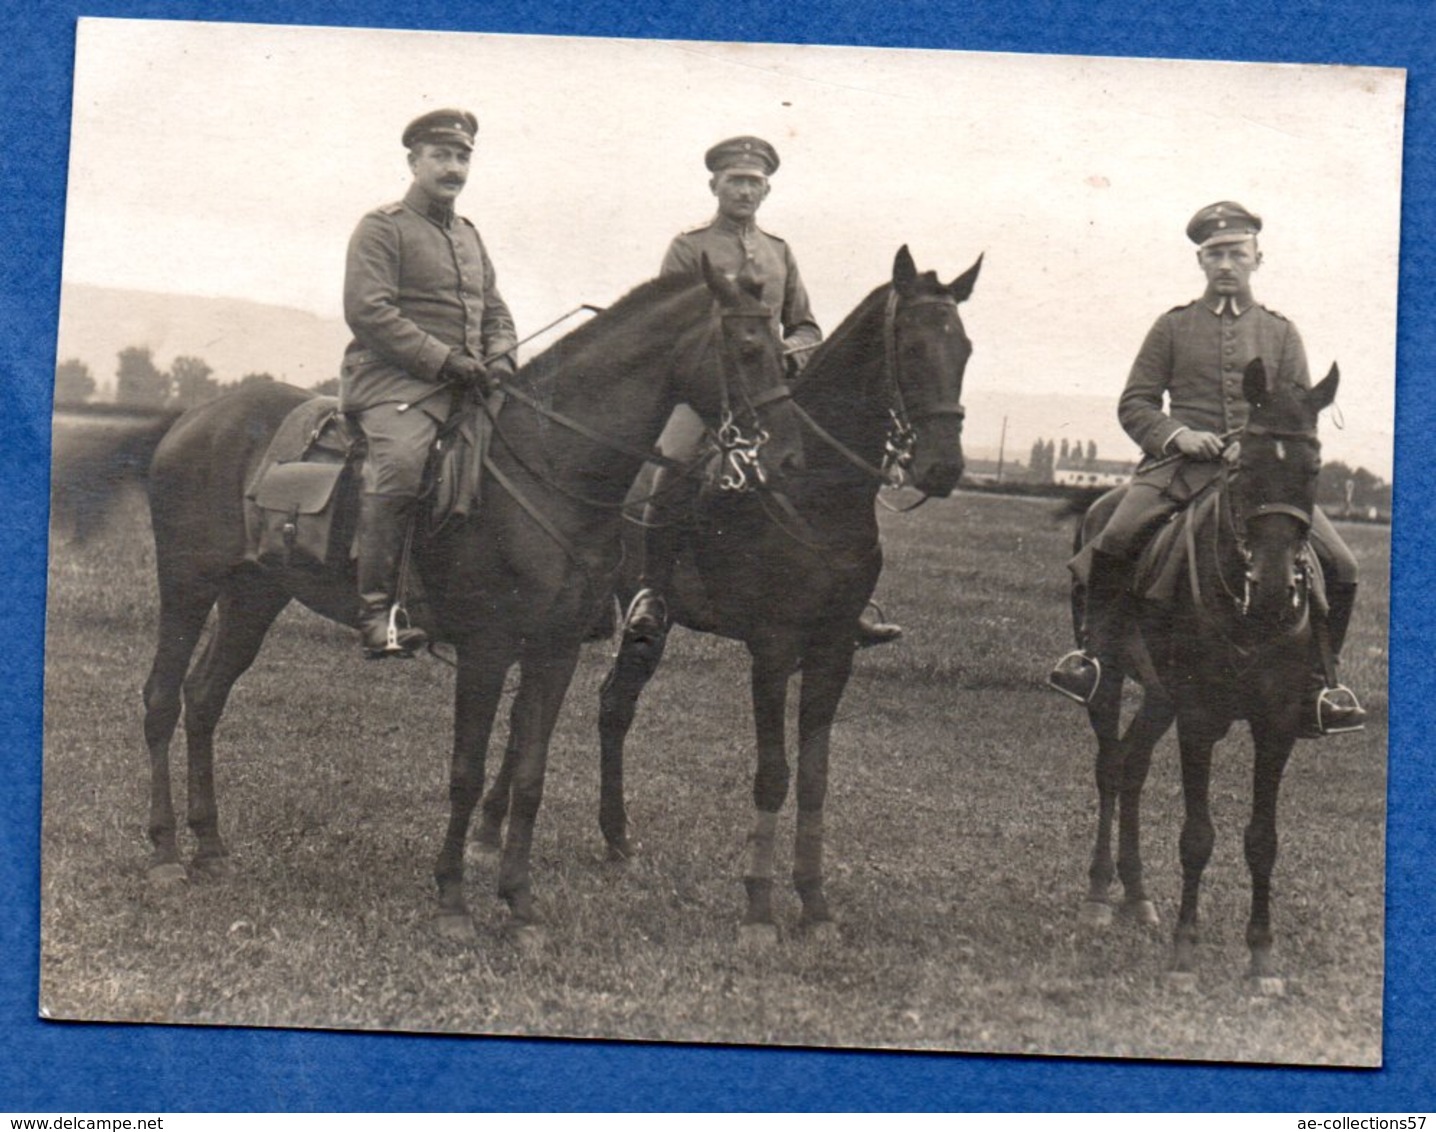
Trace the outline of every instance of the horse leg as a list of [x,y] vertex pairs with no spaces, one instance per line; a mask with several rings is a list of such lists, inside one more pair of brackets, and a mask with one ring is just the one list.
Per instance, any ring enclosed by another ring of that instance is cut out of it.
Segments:
[[458,665],[455,683],[455,721],[449,784],[450,814],[445,837],[434,865],[439,904],[438,925],[443,933],[463,938],[472,938],[473,928],[464,894],[464,852],[470,819],[482,791],[486,751],[510,661],[506,654],[484,646],[472,636],[457,641]]
[[609,861],[623,861],[633,856],[639,846],[629,836],[623,777],[623,767],[626,738],[634,719],[639,697],[661,662],[668,638],[665,633],[652,640],[637,642],[625,634],[615,661],[601,687],[599,724],[601,748],[599,825],[606,841]]
[[493,782],[483,796],[480,806],[480,823],[474,839],[483,851],[497,853],[503,848],[503,827],[509,812],[511,786],[520,748],[519,721],[511,710],[510,727],[501,764]]
[[799,746],[797,780],[797,814],[793,872],[793,881],[802,905],[800,925],[821,935],[833,921],[823,890],[823,811],[827,787],[831,728],[853,667],[853,638],[849,631],[810,649],[804,659],[799,714]]
[[514,933],[524,947],[540,939],[536,932],[530,872],[532,838],[543,793],[548,749],[552,732],[577,663],[580,643],[573,640],[552,651],[530,650],[520,662],[520,685],[513,706],[514,732],[519,738],[510,796],[509,822],[499,869],[498,892],[509,906]]
[[234,683],[252,664],[270,626],[290,599],[283,589],[256,571],[235,573],[220,594],[214,629],[201,656],[184,684],[185,722],[188,770],[188,824],[198,843],[191,866],[215,871],[228,854],[220,834],[213,771],[213,736]]
[[1246,937],[1250,955],[1249,976],[1261,994],[1281,994],[1283,981],[1273,972],[1273,937],[1270,919],[1270,880],[1278,853],[1277,806],[1281,779],[1294,743],[1294,737],[1289,730],[1279,729],[1264,719],[1251,723],[1255,749],[1252,812],[1244,837],[1245,855],[1251,878],[1252,894]]
[[1215,834],[1210,812],[1209,796],[1212,748],[1227,728],[1225,723],[1219,723],[1197,704],[1190,701],[1209,691],[1205,689],[1189,689],[1179,709],[1178,728],[1184,807],[1184,820],[1179,839],[1179,853],[1183,876],[1180,906],[1174,936],[1173,973],[1184,977],[1183,984],[1189,984],[1194,973],[1198,935],[1198,901],[1201,878],[1212,853]]
[[1140,847],[1141,837],[1140,812],[1141,796],[1150,768],[1154,747],[1173,722],[1174,714],[1172,703],[1162,690],[1144,689],[1141,705],[1122,740],[1123,769],[1120,787],[1117,872],[1122,882],[1124,898],[1121,910],[1134,921],[1152,927],[1159,922],[1155,906],[1145,893]]
[[772,905],[776,823],[788,792],[790,776],[785,747],[787,684],[797,662],[798,650],[795,638],[772,634],[759,643],[749,642],[752,655],[751,682],[757,740],[757,767],[753,784],[754,823],[746,843],[743,878],[748,902],[740,928],[740,939],[744,944],[761,948],[776,943],[777,932]]
[[186,875],[178,855],[177,826],[171,787],[170,745],[182,710],[181,690],[188,666],[218,592],[216,587],[184,586],[162,580],[157,649],[143,692],[145,709],[144,732],[150,759],[150,791],[148,829],[152,852],[148,868],[150,880],[158,885],[182,880]]
[[1082,921],[1093,928],[1106,928],[1111,922],[1110,886],[1116,874],[1112,852],[1112,838],[1118,798],[1123,778],[1124,747],[1119,736],[1122,684],[1120,679],[1103,679],[1099,684],[1093,697],[1087,706],[1089,721],[1098,743],[1095,765],[1095,776],[1098,795],[1098,827],[1089,872],[1089,891],[1082,912]]

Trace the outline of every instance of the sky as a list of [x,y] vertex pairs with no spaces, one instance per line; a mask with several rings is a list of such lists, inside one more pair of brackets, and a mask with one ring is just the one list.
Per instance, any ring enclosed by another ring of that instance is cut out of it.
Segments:
[[[479,146],[460,209],[478,224],[522,334],[584,303],[607,304],[655,273],[669,238],[713,215],[702,154],[715,140],[746,132],[769,138],[783,158],[759,222],[793,247],[820,323],[829,330],[889,273],[896,248],[908,243],[919,265],[951,280],[984,253],[983,273],[963,318],[977,349],[966,376],[969,391],[1089,394],[1116,400],[1141,340],[1158,313],[1198,296],[1203,282],[1183,229],[1198,206],[1233,198],[1265,218],[1256,296],[1301,328],[1315,378],[1341,362],[1340,429],[1322,424],[1326,454],[1391,477],[1403,71],[1382,69],[743,44],[687,43],[86,19],[79,26],[63,272],[66,282],[248,299],[339,317],[345,244],[361,214],[404,193],[409,175],[399,137],[409,119],[438,106],[468,107],[480,118]],[[1114,416],[1101,453],[1116,456],[1124,443]]]

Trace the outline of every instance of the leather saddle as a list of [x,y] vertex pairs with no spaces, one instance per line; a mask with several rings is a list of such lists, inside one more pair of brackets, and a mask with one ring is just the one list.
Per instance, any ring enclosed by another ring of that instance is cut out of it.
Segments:
[[[357,536],[360,475],[368,445],[358,425],[339,409],[336,397],[316,397],[296,407],[279,426],[246,490],[246,559],[268,568],[347,569]],[[480,503],[482,458],[490,430],[489,417],[475,407],[452,414],[439,430],[427,464],[422,495],[428,502],[428,533],[476,511]]]

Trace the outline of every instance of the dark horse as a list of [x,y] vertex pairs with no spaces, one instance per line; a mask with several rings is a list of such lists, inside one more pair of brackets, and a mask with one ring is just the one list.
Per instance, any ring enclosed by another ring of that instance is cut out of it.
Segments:
[[[608,595],[620,553],[621,502],[674,405],[686,400],[709,419],[730,406],[744,429],[768,434],[758,456],[773,479],[800,450],[801,438],[784,389],[781,350],[768,308],[714,270],[702,280],[664,279],[645,284],[522,368],[493,430],[483,509],[468,520],[447,525],[417,546],[416,559],[439,637],[455,645],[457,656],[449,826],[436,866],[442,930],[472,932],[463,890],[464,841],[483,783],[486,748],[507,671],[517,661],[521,676],[512,711],[517,768],[511,780],[512,818],[497,881],[521,938],[534,939],[529,857],[551,732],[575,667],[581,639]],[[182,418],[159,445],[152,471],[152,504],[160,595],[159,645],[145,689],[145,731],[151,759],[150,835],[155,879],[182,879],[170,785],[169,748],[183,700],[189,772],[188,821],[198,844],[194,866],[214,866],[224,855],[212,778],[213,733],[233,682],[250,666],[273,619],[293,597],[332,619],[353,625],[357,608],[353,573],[271,572],[245,564],[245,488],[272,435],[290,410],[310,395],[290,387],[262,385],[200,407]],[[210,610],[218,605],[212,632],[195,666],[188,665]]]
[[[1326,647],[1313,636],[1324,622],[1312,612],[1319,567],[1307,543],[1320,461],[1316,418],[1337,394],[1337,367],[1312,389],[1269,381],[1260,358],[1245,369],[1243,390],[1251,418],[1239,435],[1239,465],[1213,484],[1214,499],[1192,503],[1174,551],[1184,556],[1173,602],[1135,601],[1116,680],[1104,677],[1087,709],[1098,743],[1099,822],[1085,919],[1100,927],[1111,918],[1108,889],[1114,877],[1111,844],[1114,816],[1119,822],[1116,874],[1123,883],[1125,911],[1150,924],[1158,918],[1144,890],[1140,854],[1140,799],[1155,743],[1177,721],[1185,813],[1180,839],[1183,886],[1175,938],[1174,972],[1189,980],[1194,969],[1199,885],[1215,841],[1208,799],[1213,747],[1237,720],[1248,720],[1255,749],[1252,810],[1245,834],[1245,853],[1253,887],[1247,934],[1251,974],[1262,991],[1281,990],[1273,974],[1269,883],[1277,853],[1277,800],[1282,773],[1299,732],[1315,655]],[[1120,733],[1121,687],[1127,676],[1144,684],[1141,704],[1125,733]],[[1098,531],[1111,507],[1097,502],[1077,535],[1079,548]],[[1081,589],[1073,595],[1080,621]]]
[[[794,388],[799,414],[808,425],[803,469],[787,477],[782,495],[723,500],[703,508],[691,544],[700,582],[680,563],[670,604],[672,618],[688,627],[741,640],[748,647],[759,757],[753,793],[756,812],[743,871],[748,897],[743,936],[761,942],[776,937],[772,906],[775,824],[788,792],[790,775],[784,736],[788,678],[801,672],[794,881],[801,899],[803,926],[829,925],[831,917],[823,892],[823,807],[827,788],[830,730],[851,671],[857,622],[878,580],[882,559],[874,507],[877,491],[900,464],[917,488],[930,495],[948,496],[963,472],[961,387],[971,347],[957,308],[972,292],[981,261],[948,286],[917,270],[905,246],[896,256],[891,283],[875,289],[816,351]],[[666,638],[638,640],[626,638],[601,693],[601,827],[612,858],[632,853],[623,795],[623,748],[639,695],[661,659]],[[495,838],[506,813],[501,774],[485,803],[484,832]]]

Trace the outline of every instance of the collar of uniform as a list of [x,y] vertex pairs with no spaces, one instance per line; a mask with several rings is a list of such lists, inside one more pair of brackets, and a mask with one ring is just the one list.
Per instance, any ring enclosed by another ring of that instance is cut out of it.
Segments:
[[420,215],[441,227],[448,227],[456,216],[452,206],[434,201],[418,184],[412,184],[404,197],[404,204]]
[[1250,295],[1243,296],[1215,294],[1204,296],[1203,303],[1213,314],[1219,316],[1226,312],[1229,306],[1233,317],[1239,317],[1254,305],[1254,301]]
[[750,237],[758,231],[755,219],[744,222],[735,221],[719,213],[710,226],[719,231],[731,233],[741,237]]

